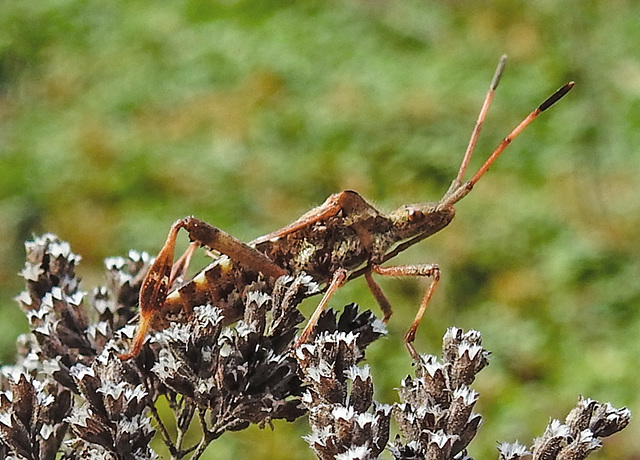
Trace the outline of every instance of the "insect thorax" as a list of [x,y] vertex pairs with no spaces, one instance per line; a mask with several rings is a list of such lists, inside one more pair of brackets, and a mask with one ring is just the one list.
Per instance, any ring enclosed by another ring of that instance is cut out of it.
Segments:
[[[256,247],[279,265],[291,273],[306,272],[320,282],[328,282],[338,268],[353,270],[371,259],[372,251],[378,252],[381,246],[388,247],[388,238],[383,228],[380,232],[373,231],[376,222],[349,222],[342,218],[332,218],[314,224],[308,227],[282,237],[276,240],[261,243]],[[381,220],[378,226],[387,227],[386,218]]]

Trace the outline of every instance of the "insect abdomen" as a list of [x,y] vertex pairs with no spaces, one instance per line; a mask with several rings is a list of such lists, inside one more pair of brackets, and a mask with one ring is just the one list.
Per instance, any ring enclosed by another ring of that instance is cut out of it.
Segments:
[[242,285],[247,285],[249,278],[257,278],[257,274],[244,271],[225,256],[223,256],[199,272],[193,279],[171,291],[168,295],[165,302],[165,309],[168,314],[175,313],[184,310],[189,316],[195,306],[211,304],[221,309],[225,325],[235,321],[242,315],[241,293],[238,292],[238,279],[245,278]]

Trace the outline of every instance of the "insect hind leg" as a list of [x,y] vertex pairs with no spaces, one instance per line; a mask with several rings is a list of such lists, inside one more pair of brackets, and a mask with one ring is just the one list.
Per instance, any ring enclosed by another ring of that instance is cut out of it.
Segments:
[[[119,357],[124,360],[137,356],[141,351],[147,331],[154,326],[154,322],[162,317],[168,292],[178,278],[185,276],[192,254],[198,246],[204,246],[225,254],[240,266],[256,272],[260,272],[275,279],[288,273],[262,253],[240,241],[227,233],[192,216],[175,221],[170,230],[166,241],[144,279],[139,294],[140,321],[130,352]],[[193,242],[182,257],[174,264],[175,245],[180,228],[185,228]]]
[[178,282],[184,281],[186,279],[187,273],[191,263],[192,258],[199,246],[199,243],[195,242],[191,242],[188,247],[180,258],[173,264],[170,277],[170,284],[172,285]]

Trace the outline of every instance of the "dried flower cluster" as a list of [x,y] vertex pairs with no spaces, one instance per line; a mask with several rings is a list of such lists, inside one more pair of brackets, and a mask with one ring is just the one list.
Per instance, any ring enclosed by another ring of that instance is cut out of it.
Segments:
[[481,421],[481,416],[472,412],[479,395],[469,387],[477,373],[488,364],[488,353],[481,345],[481,337],[479,332],[473,330],[466,333],[457,328],[450,328],[444,336],[442,361],[432,355],[422,355],[416,365],[416,377],[404,379],[399,390],[401,402],[394,407],[394,415],[399,424],[402,435],[408,442],[404,445],[398,436],[390,448],[395,458],[400,459],[418,458],[441,459],[467,459],[466,448],[475,435]]
[[304,414],[298,398],[302,391],[294,360],[290,355],[289,348],[295,337],[296,327],[303,319],[296,307],[307,294],[318,288],[308,277],[295,278],[281,277],[271,295],[264,292],[265,286],[255,282],[247,288],[244,318],[231,327],[221,327],[222,315],[216,307],[204,306],[194,308],[194,321],[184,324],[174,324],[154,337],[160,346],[158,359],[150,370],[168,390],[168,396],[178,410],[178,419],[185,431],[194,413],[198,411],[204,435],[199,451],[226,431],[236,431],[248,427],[250,423],[267,424],[274,419],[294,420]]
[[[107,284],[88,295],[80,290],[75,270],[80,257],[71,252],[70,246],[53,235],[48,234],[26,243],[27,261],[22,273],[28,288],[16,298],[29,319],[32,332],[19,337],[17,365],[3,369],[2,389],[6,390],[0,397],[0,448],[22,458],[39,459],[55,458],[57,452],[63,452],[64,458],[157,458],[148,445],[154,434],[151,421],[158,427],[173,457],[200,456],[210,442],[226,431],[242,430],[254,422],[263,426],[275,419],[295,420],[306,412],[300,400],[303,390],[291,348],[303,317],[297,308],[304,298],[318,291],[318,287],[309,276],[281,277],[272,288],[259,280],[230,295],[244,299],[243,318],[230,326],[222,327],[224,310],[210,305],[195,306],[191,322],[177,322],[149,339],[136,361],[121,362],[116,356],[126,350],[135,328],[130,323],[135,316],[138,291],[151,262],[148,255],[131,251],[127,258],[118,257],[106,259]],[[375,317],[371,313],[360,314],[353,305],[338,317],[330,311],[322,317],[315,333],[358,331],[364,347],[380,335]],[[154,407],[159,396],[165,396],[175,414],[178,434],[172,438]],[[183,446],[183,435],[196,415],[203,430],[202,442],[188,447]]]
[[[408,377],[403,380],[399,389],[400,402],[390,406],[373,401],[373,383],[368,367],[360,367],[356,365],[360,358],[357,335],[338,333],[317,336],[314,344],[301,347],[297,352],[300,369],[308,388],[303,400],[310,413],[311,434],[306,438],[319,459],[347,459],[370,460],[378,458],[388,440],[390,417],[392,413],[402,433],[386,447],[397,460],[427,459],[432,460],[472,460],[466,448],[475,436],[483,419],[472,411],[479,395],[470,387],[476,376],[488,363],[488,352],[482,347],[480,332],[472,330],[467,333],[453,326],[444,334],[442,359],[432,355],[422,355],[416,363],[415,378]],[[568,415],[564,424],[556,420],[552,420],[542,436],[534,441],[531,451],[519,443],[501,443],[498,447],[500,460],[517,460],[527,458],[535,460],[581,460],[602,446],[600,439],[612,435],[628,425],[631,415],[627,408],[617,409],[608,403],[602,404],[592,400],[580,398],[578,404]]]
[[617,409],[608,403],[602,404],[596,401],[580,397],[578,404],[569,412],[564,424],[557,420],[552,420],[547,427],[543,435],[535,440],[531,449],[532,453],[524,446],[518,443],[509,444],[505,443],[499,445],[500,460],[518,460],[530,456],[535,460],[557,459],[568,460],[581,460],[602,446],[601,438],[609,436],[621,430],[627,426],[631,417],[630,411],[625,408]]
[[[15,298],[29,319],[32,332],[19,337],[16,365],[3,367],[0,377],[0,457],[14,459],[158,459],[149,444],[157,429],[174,459],[201,457],[207,446],[226,431],[241,430],[254,423],[264,427],[276,418],[292,421],[308,412],[312,431],[307,440],[319,459],[377,459],[386,448],[397,459],[469,459],[466,448],[477,432],[482,418],[472,410],[479,396],[470,386],[478,372],[487,365],[488,352],[482,348],[480,333],[450,328],[444,336],[442,359],[429,355],[419,356],[414,377],[407,377],[399,387],[400,404],[381,404],[373,400],[373,380],[369,367],[360,365],[367,346],[386,332],[383,325],[371,312],[359,312],[356,304],[347,305],[340,316],[330,309],[319,320],[312,343],[293,348],[302,317],[297,308],[301,301],[319,289],[309,276],[282,277],[272,286],[258,280],[230,294],[229,305],[242,298],[243,314],[239,321],[229,326],[222,326],[226,305],[195,305],[189,322],[179,316],[168,328],[151,336],[136,359],[123,362],[116,356],[127,349],[133,335],[138,291],[151,262],[149,255],[132,251],[126,256],[106,259],[106,286],[84,293],[74,272],[80,257],[72,253],[69,245],[49,233],[26,243],[27,259],[23,274],[27,289]],[[582,398],[563,423],[554,420],[530,449],[517,443],[499,445],[500,459],[581,459],[602,445],[600,439],[623,429],[629,423],[630,411]],[[176,433],[170,434],[154,405],[160,396],[166,398],[175,418]],[[195,417],[202,428],[201,441],[185,447],[184,435]],[[389,426],[393,414],[402,434],[389,444]]]
[[[318,335],[313,344],[304,345],[297,349],[296,355],[301,373],[308,388],[302,399],[310,413],[309,419],[313,432],[306,439],[318,457],[323,460],[336,459],[342,460],[353,459],[376,459],[385,448],[388,440],[391,406],[379,404],[373,400],[373,383],[368,366],[358,368],[357,364],[363,357],[361,349],[367,345],[369,340],[386,333],[380,322],[364,322],[370,327],[357,333],[340,331]],[[353,305],[346,308],[344,315],[354,316],[351,311],[356,312]]]
[[154,434],[147,412],[148,398],[149,394],[139,376],[120,362],[113,352],[104,352],[89,367],[79,363],[70,370],[78,390],[79,396],[67,420],[71,427],[71,431],[77,438],[69,443],[69,448],[64,458],[80,459],[100,453],[101,458],[112,459],[121,458],[152,459],[157,457],[148,445]]
[[[134,299],[141,278],[148,266],[148,257],[131,251],[128,261],[120,258],[107,260],[109,284],[117,289],[98,288],[89,296],[80,291],[75,269],[80,257],[72,253],[68,243],[58,240],[54,235],[48,234],[26,244],[27,260],[21,275],[26,279],[26,289],[16,299],[28,317],[32,332],[18,338],[18,357],[16,365],[3,368],[1,384],[3,389],[0,428],[4,449],[19,458],[36,459],[55,458],[60,450],[65,458],[87,458],[97,455],[101,458],[155,458],[148,445],[153,433],[147,413],[149,392],[139,372],[124,366],[114,355],[120,346],[126,323],[134,314],[135,301],[119,303],[120,297]],[[94,319],[90,321],[85,304],[88,300],[94,307]]]
[[10,453],[21,458],[54,458],[60,447],[68,426],[65,420],[71,406],[71,392],[61,389],[56,385],[35,380],[24,374],[17,373],[6,375],[3,382],[9,389],[0,395],[0,436],[4,443],[0,448],[0,458],[7,458]]

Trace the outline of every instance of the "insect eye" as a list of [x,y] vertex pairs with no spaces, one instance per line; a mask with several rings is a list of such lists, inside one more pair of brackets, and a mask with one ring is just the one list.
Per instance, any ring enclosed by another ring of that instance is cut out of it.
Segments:
[[409,208],[408,211],[408,218],[410,222],[412,222],[416,221],[422,217],[422,213],[418,210],[413,208]]

